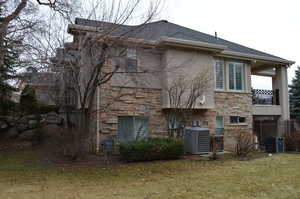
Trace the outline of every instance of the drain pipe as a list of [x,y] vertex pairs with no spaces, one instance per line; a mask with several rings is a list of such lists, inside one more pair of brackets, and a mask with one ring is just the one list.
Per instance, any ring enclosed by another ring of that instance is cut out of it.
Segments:
[[96,110],[96,115],[97,113],[96,118],[96,143],[97,141],[96,146],[96,152],[98,155],[99,151],[99,147],[100,149],[99,143],[100,139],[99,135],[100,125],[100,117],[99,113],[100,103],[100,89],[99,87],[101,86],[98,86],[97,89],[97,95],[96,99],[97,97]]

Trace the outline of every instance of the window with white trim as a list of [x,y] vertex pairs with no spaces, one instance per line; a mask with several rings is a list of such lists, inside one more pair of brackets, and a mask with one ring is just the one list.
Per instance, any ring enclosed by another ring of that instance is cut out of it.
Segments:
[[224,71],[225,65],[223,60],[216,60],[215,63],[215,88],[219,90],[223,90],[224,88],[225,77],[225,73]]
[[217,116],[216,119],[216,135],[224,135],[224,117],[222,116]]
[[236,124],[245,123],[246,122],[246,118],[245,117],[237,116],[230,116],[230,123],[232,124]]
[[146,139],[149,135],[149,121],[148,117],[130,116],[119,116],[118,119],[118,136],[119,142],[127,142],[131,141],[140,140]]
[[136,49],[132,48],[128,48],[126,51],[126,64],[125,71],[129,73],[136,72],[137,72],[137,56]]
[[243,91],[244,89],[244,79],[245,75],[244,68],[244,64],[242,63],[234,62],[230,62],[228,63],[229,77],[229,88],[230,90]]

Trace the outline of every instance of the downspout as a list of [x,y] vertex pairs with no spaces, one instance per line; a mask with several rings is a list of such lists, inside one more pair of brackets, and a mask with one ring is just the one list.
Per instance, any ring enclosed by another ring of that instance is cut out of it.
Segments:
[[99,93],[100,88],[99,87],[101,86],[98,86],[97,89],[97,95],[96,99],[97,97],[96,110],[96,115],[97,113],[96,118],[96,152],[98,155],[100,147],[99,144],[100,139],[99,135],[100,125],[100,117],[99,113],[100,103],[99,99],[100,101],[100,91]]

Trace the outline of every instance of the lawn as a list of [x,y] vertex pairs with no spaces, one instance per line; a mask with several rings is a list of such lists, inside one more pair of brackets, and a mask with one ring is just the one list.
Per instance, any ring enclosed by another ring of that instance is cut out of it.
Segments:
[[159,162],[124,164],[109,166],[62,167],[45,162],[37,152],[24,150],[26,151],[6,152],[0,152],[0,199],[18,198],[23,199],[41,199],[46,198],[69,199],[134,198],[142,199],[145,198],[218,198],[222,199],[233,198],[245,199],[250,198],[290,198],[300,198],[300,154],[286,154],[274,155],[270,157],[257,159],[249,161],[238,161],[233,159],[223,161],[183,160]]

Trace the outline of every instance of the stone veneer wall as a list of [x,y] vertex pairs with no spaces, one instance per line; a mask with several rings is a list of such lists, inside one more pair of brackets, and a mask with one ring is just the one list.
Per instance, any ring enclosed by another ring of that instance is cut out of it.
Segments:
[[[101,88],[101,94],[101,105],[104,110],[100,114],[100,120],[102,121],[100,133],[100,140],[110,135],[117,135],[118,127],[118,116],[144,116],[149,117],[149,130],[150,136],[167,136],[167,123],[166,116],[162,110],[162,89],[140,88],[125,88],[109,86],[111,87]],[[196,110],[192,116],[192,120],[196,120],[207,121],[211,134],[215,134],[216,122],[216,116],[220,115],[224,117],[224,148],[228,151],[234,151],[236,146],[236,137],[238,132],[237,129],[240,129],[244,132],[252,134],[252,98],[250,93],[219,92],[215,92],[215,109],[203,110]],[[230,116],[241,116],[246,117],[246,123],[241,125],[235,124],[230,124]]]
[[100,120],[102,121],[100,129],[100,140],[109,135],[117,135],[118,127],[118,116],[145,116],[149,118],[149,136],[167,135],[167,127],[166,118],[163,113],[161,108],[162,106],[162,93],[161,89],[143,88],[127,88],[115,87],[111,86],[106,88],[102,88],[101,105],[104,110],[100,114]]
[[[225,92],[215,92],[215,108],[216,116],[219,115],[224,117],[224,146],[225,150],[231,151],[235,151],[236,141],[236,137],[238,133],[238,128],[243,132],[247,133],[252,134],[252,125],[253,121],[252,110],[252,97],[251,93],[247,93]],[[239,116],[246,117],[246,121],[245,124],[230,124],[230,116]]]

